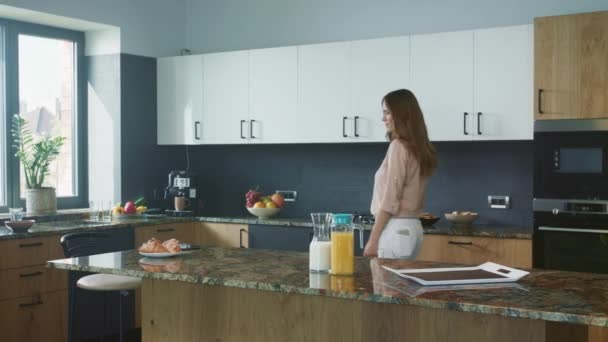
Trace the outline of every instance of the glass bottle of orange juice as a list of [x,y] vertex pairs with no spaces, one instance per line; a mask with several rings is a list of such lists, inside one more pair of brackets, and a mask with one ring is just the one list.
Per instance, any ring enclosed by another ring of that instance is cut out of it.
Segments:
[[331,273],[338,275],[350,275],[354,274],[355,267],[354,256],[354,229],[362,229],[352,223],[353,216],[350,214],[334,214],[332,219],[331,242]]

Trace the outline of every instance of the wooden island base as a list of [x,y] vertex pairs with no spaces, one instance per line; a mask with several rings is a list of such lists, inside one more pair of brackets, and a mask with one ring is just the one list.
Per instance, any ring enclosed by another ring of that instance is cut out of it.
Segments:
[[219,286],[213,286],[166,280],[144,279],[142,293],[142,333],[144,342],[218,341],[225,342],[320,341],[343,342],[390,342],[394,341],[423,342],[446,341],[455,342],[490,341],[495,342],[588,341],[587,326],[456,311],[426,308],[409,305],[388,304],[299,294],[288,294],[277,292]]

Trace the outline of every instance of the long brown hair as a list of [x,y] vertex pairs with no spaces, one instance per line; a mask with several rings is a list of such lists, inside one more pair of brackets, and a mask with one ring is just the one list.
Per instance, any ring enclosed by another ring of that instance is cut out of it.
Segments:
[[388,136],[390,140],[399,139],[405,141],[409,151],[418,161],[420,168],[420,175],[423,177],[429,177],[437,167],[437,159],[436,150],[429,140],[427,130],[422,112],[415,96],[410,90],[400,89],[388,93],[384,97],[382,101],[391,112],[393,123],[393,131]]

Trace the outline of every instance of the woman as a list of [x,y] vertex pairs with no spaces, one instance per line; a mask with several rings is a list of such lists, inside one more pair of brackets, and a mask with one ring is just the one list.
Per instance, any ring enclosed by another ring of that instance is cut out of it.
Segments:
[[410,90],[401,89],[389,93],[382,99],[383,119],[390,144],[385,158],[375,175],[371,211],[375,218],[375,223],[364,251],[364,256],[377,256],[387,258],[400,258],[415,259],[419,251],[422,240],[422,227],[418,217],[423,205],[426,185],[437,164],[436,152],[429,140],[423,116],[416,98]]

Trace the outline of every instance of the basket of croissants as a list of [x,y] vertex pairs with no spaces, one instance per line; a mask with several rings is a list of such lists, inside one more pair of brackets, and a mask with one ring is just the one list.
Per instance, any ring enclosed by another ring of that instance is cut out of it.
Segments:
[[151,238],[151,239],[144,243],[139,247],[139,253],[148,256],[172,256],[181,254],[182,250],[181,249],[180,242],[176,239],[170,239],[163,242],[155,238]]

